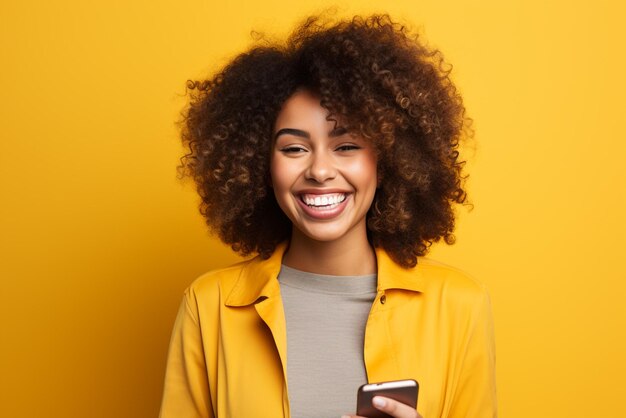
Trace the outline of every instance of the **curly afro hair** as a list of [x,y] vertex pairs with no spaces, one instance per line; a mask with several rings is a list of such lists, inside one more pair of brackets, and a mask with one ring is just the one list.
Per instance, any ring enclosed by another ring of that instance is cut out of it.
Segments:
[[449,76],[450,70],[439,51],[427,47],[404,26],[395,22],[386,14],[335,22],[324,21],[318,16],[309,17],[295,29],[284,44],[265,43],[240,54],[209,80],[188,82],[189,105],[183,114],[182,140],[188,151],[181,159],[180,175],[193,177],[202,201],[200,209],[209,226],[224,242],[243,255],[256,252],[267,259],[280,242],[290,238],[292,225],[277,204],[269,183],[270,154],[273,144],[273,126],[283,103],[299,88],[307,88],[319,95],[321,106],[329,111],[329,120],[340,118],[348,130],[372,142],[378,154],[378,175],[382,180],[367,216],[368,238],[373,246],[383,248],[399,264],[405,267],[416,266],[418,256],[426,255],[431,244],[442,239],[452,245],[455,219],[453,205],[465,203],[463,165],[458,152],[459,141],[472,135],[461,98]]

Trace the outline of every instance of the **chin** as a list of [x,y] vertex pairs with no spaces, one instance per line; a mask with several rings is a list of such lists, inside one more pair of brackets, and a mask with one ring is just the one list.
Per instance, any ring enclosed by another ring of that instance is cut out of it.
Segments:
[[329,243],[337,241],[339,241],[341,237],[341,235],[330,235],[328,234],[324,235],[318,234],[320,235],[313,235],[307,234],[307,237],[312,240],[320,242]]
[[350,231],[343,228],[321,228],[318,226],[314,228],[298,229],[302,235],[314,241],[330,243],[331,242],[338,241],[350,235]]

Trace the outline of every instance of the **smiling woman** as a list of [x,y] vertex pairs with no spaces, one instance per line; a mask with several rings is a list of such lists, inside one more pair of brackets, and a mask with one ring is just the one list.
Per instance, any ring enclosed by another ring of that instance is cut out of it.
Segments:
[[351,135],[343,128],[336,128],[334,122],[327,120],[328,111],[321,106],[319,97],[308,90],[300,89],[286,101],[278,115],[275,125],[275,141],[271,158],[270,171],[274,193],[279,206],[289,219],[293,227],[289,251],[285,256],[284,263],[306,271],[326,270],[325,266],[320,266],[319,259],[308,260],[306,249],[318,242],[333,246],[333,253],[342,254],[349,250],[369,256],[365,263],[360,264],[361,270],[355,273],[375,273],[375,258],[366,237],[366,216],[373,201],[377,184],[376,154],[372,144],[358,136]]
[[408,379],[420,382],[418,409],[388,397],[373,397],[374,409],[396,418],[436,417],[469,418],[496,416],[494,348],[489,298],[483,286],[458,270],[423,258],[434,241],[453,242],[454,205],[466,202],[458,143],[468,131],[462,102],[444,67],[440,53],[429,49],[387,15],[331,23],[311,17],[293,32],[285,45],[259,46],[238,56],[209,81],[190,82],[191,102],[185,116],[183,143],[189,147],[180,169],[195,179],[208,225],[240,254],[258,254],[254,259],[203,275],[187,289],[172,333],[161,417],[330,417],[355,412],[357,388],[364,383]]

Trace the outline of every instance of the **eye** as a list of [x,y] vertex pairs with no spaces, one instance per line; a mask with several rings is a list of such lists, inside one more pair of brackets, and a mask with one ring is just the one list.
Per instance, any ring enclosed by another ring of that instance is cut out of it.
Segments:
[[361,147],[357,145],[353,144],[343,144],[336,148],[337,151],[349,151],[361,149]]
[[303,152],[306,152],[306,148],[305,148],[301,146],[292,145],[281,148],[280,147],[280,151],[286,154],[295,154]]

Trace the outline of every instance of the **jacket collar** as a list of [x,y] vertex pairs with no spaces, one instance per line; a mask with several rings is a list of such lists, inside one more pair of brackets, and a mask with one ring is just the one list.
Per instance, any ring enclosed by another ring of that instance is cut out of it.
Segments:
[[258,300],[272,297],[279,294],[279,284],[277,278],[280,271],[283,255],[288,247],[288,241],[279,244],[269,259],[263,259],[259,256],[256,257],[244,264],[239,277],[225,301],[226,306],[245,306],[254,303]]
[[[228,295],[225,302],[226,306],[244,306],[252,304],[260,300],[280,295],[280,288],[277,278],[281,267],[283,256],[288,246],[288,242],[286,241],[277,246],[273,254],[267,259],[262,259],[258,256],[245,263],[240,275],[231,291]],[[424,282],[421,269],[417,267],[406,269],[395,263],[382,248],[375,248],[377,260],[378,280],[377,291],[383,291],[390,289],[400,289],[418,292],[424,292]]]
[[404,268],[393,261],[387,253],[379,247],[375,249],[377,259],[378,281],[378,291],[384,291],[390,289],[399,289],[419,292],[423,292],[425,288],[425,284],[422,270],[418,265],[411,268]]

